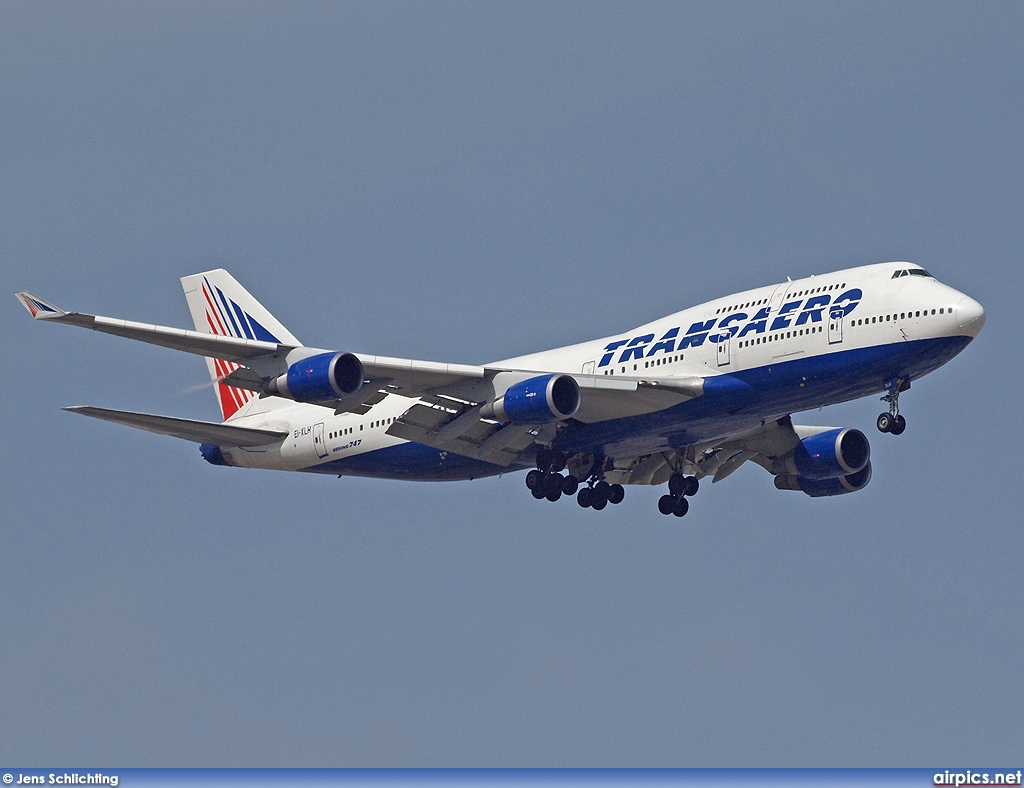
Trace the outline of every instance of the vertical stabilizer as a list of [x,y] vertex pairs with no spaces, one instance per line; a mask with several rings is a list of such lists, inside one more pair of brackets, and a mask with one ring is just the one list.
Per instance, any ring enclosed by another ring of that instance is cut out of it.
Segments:
[[[285,345],[301,346],[300,342],[223,268],[181,278],[182,286],[197,332],[274,342]],[[240,365],[220,359],[206,358],[208,369],[215,386],[224,421],[245,412],[249,403],[258,396],[255,392],[226,385],[221,381]]]

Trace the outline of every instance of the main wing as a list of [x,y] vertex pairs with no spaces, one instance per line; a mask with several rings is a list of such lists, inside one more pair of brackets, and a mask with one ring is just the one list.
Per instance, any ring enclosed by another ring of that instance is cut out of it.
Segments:
[[194,331],[142,323],[76,312],[67,312],[25,290],[14,294],[35,319],[76,326],[203,356],[220,358],[242,364],[251,360],[287,352],[291,347],[284,345],[256,340],[206,334]]

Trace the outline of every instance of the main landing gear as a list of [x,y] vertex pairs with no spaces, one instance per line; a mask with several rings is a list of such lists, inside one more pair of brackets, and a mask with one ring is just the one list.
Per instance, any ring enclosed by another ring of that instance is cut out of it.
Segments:
[[899,412],[898,399],[901,392],[910,389],[910,382],[900,378],[889,385],[887,394],[880,399],[889,403],[889,412],[880,414],[875,422],[879,432],[901,435],[905,430],[907,425],[906,420]]
[[679,473],[673,473],[669,480],[669,494],[662,496],[658,502],[658,509],[664,515],[674,515],[681,518],[686,515],[690,506],[686,498],[694,496],[699,491],[699,480],[694,476],[684,476]]
[[566,468],[566,458],[562,453],[547,449],[541,449],[537,455],[537,469],[529,472],[526,477],[526,484],[536,499],[545,499],[554,502],[560,499],[563,495],[570,496],[577,494],[577,501],[581,507],[601,510],[609,503],[618,505],[624,498],[624,488],[618,484],[611,484],[599,479],[596,474],[591,476],[584,487],[580,487],[580,479],[570,474],[564,475],[560,472]]
[[615,505],[621,503],[624,498],[624,487],[619,484],[610,484],[604,480],[596,481],[596,477],[592,477],[589,481],[588,486],[580,489],[577,498],[578,504],[584,508],[590,507],[596,510],[603,510],[608,503]]

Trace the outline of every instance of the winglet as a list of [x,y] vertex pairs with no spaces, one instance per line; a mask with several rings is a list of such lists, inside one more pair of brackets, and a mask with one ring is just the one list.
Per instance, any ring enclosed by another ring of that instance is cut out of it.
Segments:
[[20,291],[15,294],[16,297],[35,319],[47,319],[64,316],[68,314],[54,305],[34,295],[27,291]]

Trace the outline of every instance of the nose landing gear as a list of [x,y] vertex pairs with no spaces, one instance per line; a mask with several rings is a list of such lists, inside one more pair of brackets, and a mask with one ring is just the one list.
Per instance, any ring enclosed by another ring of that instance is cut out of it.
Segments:
[[879,432],[901,435],[905,430],[907,425],[906,420],[899,412],[898,400],[900,392],[910,389],[910,381],[903,379],[898,379],[889,385],[887,394],[880,399],[889,403],[889,412],[880,414],[875,422]]

